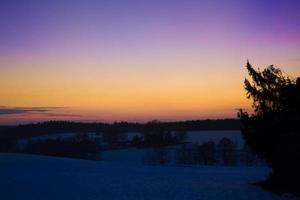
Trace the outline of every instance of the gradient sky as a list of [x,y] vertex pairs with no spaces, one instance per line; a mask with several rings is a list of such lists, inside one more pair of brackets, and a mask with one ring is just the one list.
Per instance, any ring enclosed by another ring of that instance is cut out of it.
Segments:
[[0,124],[58,119],[93,121],[112,121],[117,120],[144,121],[154,119],[171,120],[236,117],[236,108],[250,108],[251,102],[244,96],[243,81],[247,74],[245,66],[247,59],[255,66],[263,68],[271,64],[278,66],[287,74],[294,77],[300,76],[300,1],[284,0],[231,0],[227,1],[223,0],[106,0],[0,0]]

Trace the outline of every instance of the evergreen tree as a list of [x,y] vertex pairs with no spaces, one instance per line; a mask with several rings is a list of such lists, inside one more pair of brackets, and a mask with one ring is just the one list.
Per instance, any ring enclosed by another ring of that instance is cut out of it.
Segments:
[[269,179],[264,185],[278,191],[291,191],[299,194],[300,188],[299,179],[300,181],[300,118],[300,80],[298,80],[285,76],[280,69],[272,65],[262,71],[254,69],[248,61],[246,66],[251,80],[245,79],[244,85],[247,92],[247,97],[253,100],[254,113],[251,115],[241,109],[239,114],[242,124],[242,134],[247,143],[252,149],[256,153],[269,164],[273,172]]

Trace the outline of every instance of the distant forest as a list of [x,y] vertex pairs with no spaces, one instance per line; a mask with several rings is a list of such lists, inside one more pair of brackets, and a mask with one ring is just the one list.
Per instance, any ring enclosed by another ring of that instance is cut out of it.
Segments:
[[18,139],[51,134],[77,132],[105,132],[109,131],[126,132],[143,132],[153,128],[168,131],[174,130],[181,131],[206,130],[239,130],[241,125],[239,119],[219,119],[215,120],[193,120],[187,121],[167,122],[153,121],[146,123],[115,122],[113,123],[85,123],[81,122],[61,121],[53,121],[37,123],[23,125],[13,126],[0,126],[0,139]]

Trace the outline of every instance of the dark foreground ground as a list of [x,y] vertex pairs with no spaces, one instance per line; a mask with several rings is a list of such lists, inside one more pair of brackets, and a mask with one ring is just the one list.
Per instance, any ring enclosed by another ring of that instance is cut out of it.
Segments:
[[184,199],[193,200],[217,200],[221,199],[252,200],[269,200],[298,199],[288,194],[278,196],[253,185],[251,183],[264,180],[269,170],[264,167],[199,167],[165,166],[146,166],[141,164],[129,163],[123,163],[111,161],[92,161],[29,155],[7,154],[0,154],[0,198],[7,200],[55,199],[57,200],[70,199],[74,200],[79,199],[91,200],[98,199],[116,200],[125,199],[150,199],[157,200],[161,199],[168,200]]

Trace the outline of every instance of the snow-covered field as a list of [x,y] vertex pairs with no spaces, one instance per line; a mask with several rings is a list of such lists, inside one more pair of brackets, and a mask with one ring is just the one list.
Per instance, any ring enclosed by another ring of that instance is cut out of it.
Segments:
[[262,180],[266,177],[269,169],[262,167],[188,167],[164,166],[145,166],[128,163],[104,161],[92,161],[29,155],[7,154],[0,154],[0,199],[7,200],[64,200],[68,199],[75,200],[92,200],[149,199],[158,200],[162,199],[167,200],[185,199],[192,200],[205,200],[210,199],[217,200],[221,199],[264,200],[268,200],[295,199],[290,196],[277,196],[258,187],[251,185],[251,182]]
[[77,132],[73,133],[69,132],[71,133],[61,133],[51,134],[39,136],[32,137],[30,138],[22,139],[18,140],[18,144],[25,145],[29,142],[35,142],[41,140],[41,141],[49,139],[61,139],[63,140],[72,138],[76,136],[77,135],[83,134],[87,134],[89,137],[94,138],[99,137],[96,133],[92,132],[83,133],[79,133]]

